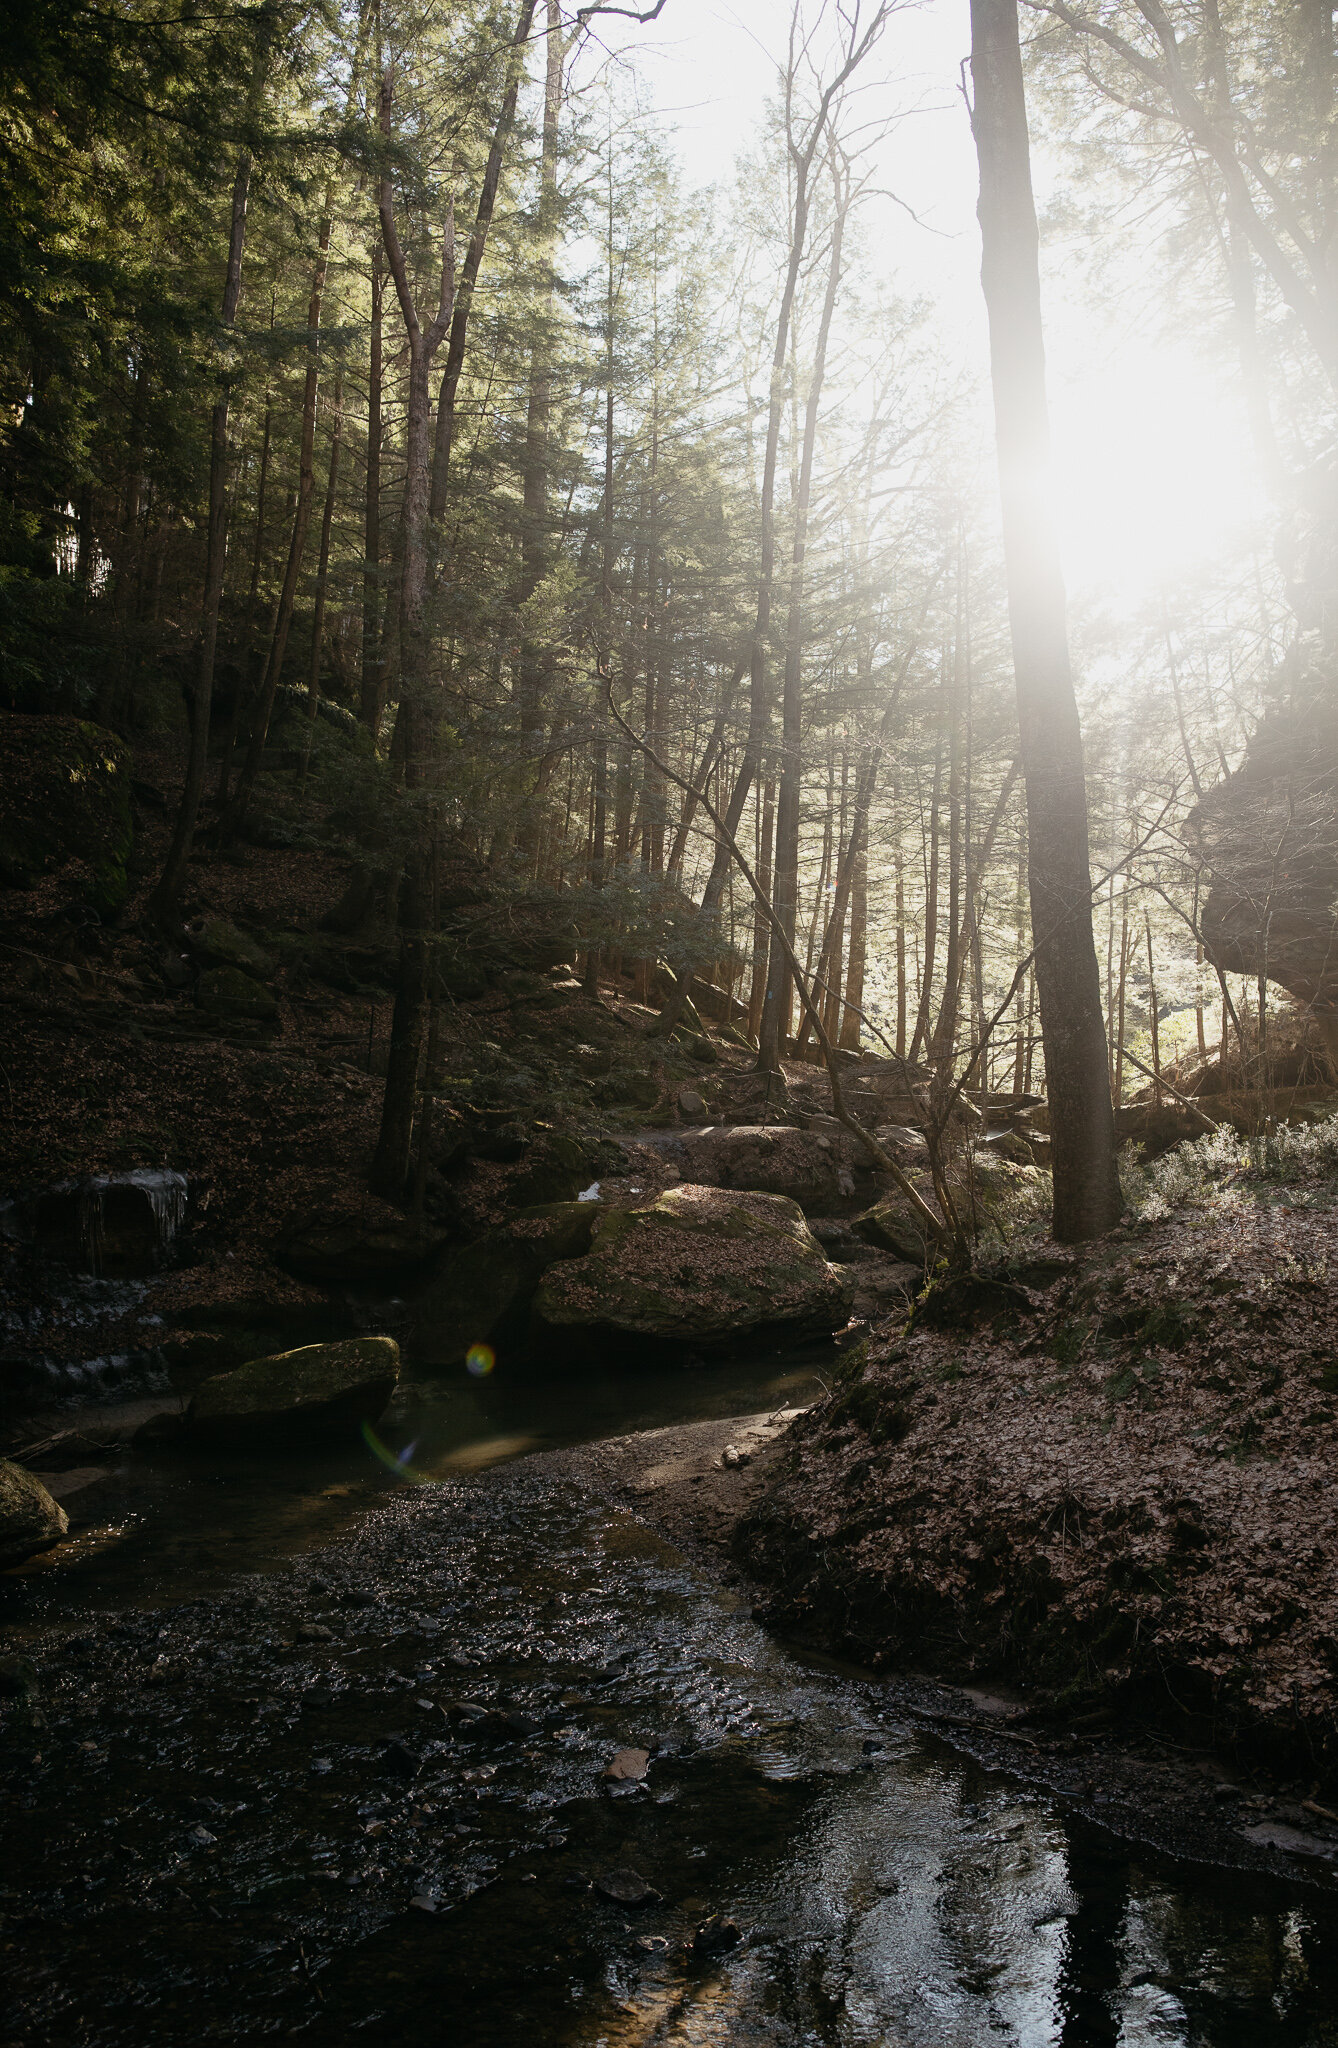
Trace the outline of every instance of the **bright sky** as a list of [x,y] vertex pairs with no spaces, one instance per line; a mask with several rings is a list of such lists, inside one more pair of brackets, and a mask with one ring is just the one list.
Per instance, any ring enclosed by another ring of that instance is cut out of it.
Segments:
[[[1045,260],[1046,312],[1058,514],[1067,575],[1075,597],[1100,597],[1119,611],[1134,610],[1165,593],[1174,611],[1177,591],[1199,569],[1223,558],[1262,508],[1238,392],[1231,377],[1209,372],[1187,336],[1172,343],[1147,330],[1146,304],[1131,290],[1123,315],[1082,302],[1080,269],[1053,248]],[[984,375],[988,364],[975,215],[977,165],[959,78],[970,43],[967,0],[925,0],[897,15],[866,75],[872,83],[860,102],[872,119],[898,107],[906,112],[880,153],[880,180],[905,206],[886,199],[875,216],[886,271],[905,296],[928,294],[938,306],[946,346]],[[789,0],[667,0],[659,21],[645,28],[606,19],[598,28],[610,48],[636,46],[638,69],[675,138],[689,180],[729,188],[737,153],[749,143],[774,84],[788,33]],[[1041,159],[1035,166],[1039,198],[1060,168]]]

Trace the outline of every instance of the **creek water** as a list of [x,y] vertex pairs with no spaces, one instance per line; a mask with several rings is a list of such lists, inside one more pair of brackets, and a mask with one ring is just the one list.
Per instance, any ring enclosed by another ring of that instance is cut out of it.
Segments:
[[[555,1444],[807,1399],[821,1365],[794,1358],[644,1381],[595,1374],[466,1383],[405,1395],[379,1460],[361,1443],[315,1462],[165,1458],[103,1479],[80,1540],[0,1582],[6,1648],[32,1659],[40,1690],[0,1752],[9,1823],[0,1876],[0,2041],[111,2048],[149,2042],[370,2039],[456,2048],[631,2048],[660,2043],[801,2048],[1089,2048],[1333,2048],[1338,2042],[1338,1905],[1326,1890],[1171,1863],[1105,1835],[1026,1782],[984,1771],[892,1714],[878,1680],[775,1641],[737,1598],[631,1517],[598,1500]],[[603,1771],[627,1747],[650,1753],[645,1777],[610,1786]]]

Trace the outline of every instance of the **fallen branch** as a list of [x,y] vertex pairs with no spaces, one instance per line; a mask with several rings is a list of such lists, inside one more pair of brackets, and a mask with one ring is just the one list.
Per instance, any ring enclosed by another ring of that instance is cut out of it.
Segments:
[[1192,1098],[1186,1097],[1170,1084],[1163,1074],[1159,1074],[1150,1069],[1131,1053],[1126,1045],[1124,1049],[1124,1058],[1148,1078],[1158,1085],[1178,1103],[1200,1119],[1208,1131],[1215,1132],[1220,1128],[1218,1123],[1207,1115]]

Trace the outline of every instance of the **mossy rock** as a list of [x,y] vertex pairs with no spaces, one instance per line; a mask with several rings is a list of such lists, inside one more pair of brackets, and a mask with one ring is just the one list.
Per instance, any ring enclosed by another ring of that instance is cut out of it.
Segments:
[[262,1449],[267,1442],[332,1433],[343,1434],[381,1416],[399,1377],[399,1347],[388,1336],[371,1336],[313,1345],[250,1361],[234,1371],[205,1380],[194,1393],[186,1418],[190,1433],[214,1440],[243,1441]]
[[592,1153],[577,1140],[558,1132],[543,1132],[528,1146],[520,1171],[508,1185],[506,1199],[508,1204],[520,1208],[571,1202],[592,1177]]
[[260,982],[267,982],[276,973],[277,961],[264,948],[225,918],[214,917],[206,920],[191,937],[192,951],[209,967],[233,968]]
[[68,1516],[35,1476],[12,1462],[0,1460],[0,1569],[8,1569],[57,1544],[68,1532]]
[[43,717],[0,713],[0,885],[25,887],[47,872],[79,859],[87,869],[83,896],[100,917],[113,917],[125,902],[129,887],[127,866],[133,843],[130,752],[117,736],[90,722],[64,717]]
[[238,1018],[270,1023],[278,1016],[278,1005],[271,992],[245,972],[235,967],[216,967],[204,971],[196,985],[195,999],[197,1006],[208,1014],[224,1018]]
[[506,1225],[472,1244],[449,1252],[431,1281],[414,1299],[415,1353],[424,1363],[444,1367],[460,1365],[474,1345],[521,1344],[528,1323],[530,1304],[544,1272],[557,1261],[576,1259],[589,1250],[599,1203],[570,1201],[532,1206],[511,1217]]
[[930,1235],[904,1194],[895,1188],[853,1221],[853,1230],[865,1241],[910,1263],[924,1265],[933,1247]]
[[535,1317],[548,1331],[572,1334],[581,1331],[718,1346],[765,1328],[818,1334],[842,1326],[849,1315],[849,1299],[843,1277],[828,1264],[797,1203],[780,1196],[749,1192],[736,1193],[688,1184],[667,1191],[645,1209],[604,1211],[595,1226],[589,1255],[549,1269],[535,1294]]

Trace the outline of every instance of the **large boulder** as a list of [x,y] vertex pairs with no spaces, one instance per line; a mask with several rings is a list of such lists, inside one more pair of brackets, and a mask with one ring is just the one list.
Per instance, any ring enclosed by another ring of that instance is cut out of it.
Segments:
[[213,1439],[244,1440],[261,1448],[267,1441],[345,1431],[382,1414],[399,1377],[399,1349],[396,1341],[384,1335],[313,1345],[250,1361],[236,1370],[205,1380],[197,1389],[186,1415],[190,1432]]
[[68,1532],[68,1516],[35,1476],[12,1462],[0,1460],[0,1569],[8,1569],[57,1544]]
[[0,713],[0,885],[27,887],[39,876],[76,859],[83,864],[80,890],[99,916],[112,916],[123,906],[129,887],[127,864],[133,840],[130,755],[122,740],[96,724],[68,717],[43,717]]
[[272,954],[225,918],[211,917],[204,920],[190,935],[191,950],[205,967],[235,968],[258,982],[267,982],[277,970],[277,962]]
[[415,1355],[423,1364],[438,1367],[459,1366],[474,1346],[522,1341],[528,1324],[530,1305],[544,1272],[557,1261],[577,1259],[588,1252],[602,1204],[569,1200],[525,1209],[479,1240],[449,1253],[429,1283],[414,1299]]
[[679,1164],[685,1180],[696,1185],[763,1192],[788,1197],[806,1209],[824,1209],[854,1193],[856,1172],[864,1170],[863,1158],[853,1139],[843,1129],[806,1131],[787,1125],[712,1125],[684,1136],[674,1150],[675,1163]]
[[552,1333],[588,1332],[715,1345],[767,1328],[816,1334],[844,1325],[849,1313],[847,1285],[810,1232],[798,1204],[782,1196],[753,1192],[732,1193],[691,1183],[671,1189],[645,1208],[602,1212],[595,1225],[588,1255],[549,1267],[533,1300],[537,1322]]

